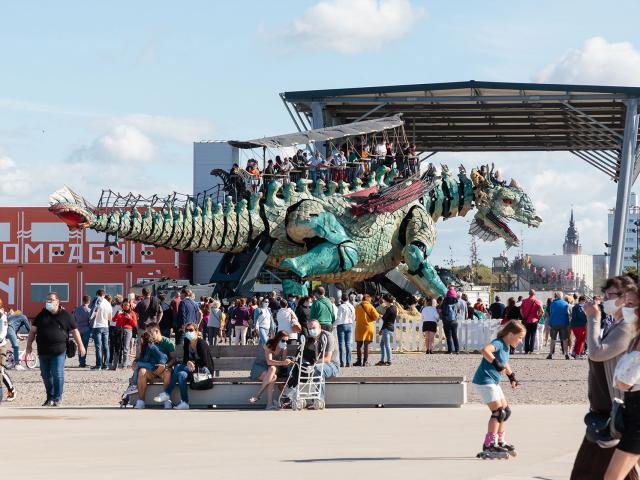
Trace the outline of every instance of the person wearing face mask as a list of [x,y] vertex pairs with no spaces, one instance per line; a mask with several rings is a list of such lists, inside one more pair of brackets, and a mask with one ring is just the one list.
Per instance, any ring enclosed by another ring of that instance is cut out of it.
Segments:
[[115,321],[114,342],[114,354],[111,366],[113,369],[118,368],[128,368],[131,364],[129,356],[133,329],[137,327],[137,318],[136,313],[132,310],[128,298],[122,301],[121,307],[113,319]]
[[632,341],[627,351],[620,359],[614,372],[614,386],[624,392],[624,407],[622,413],[624,428],[621,434],[620,442],[614,452],[604,477],[605,480],[617,480],[621,479],[637,466],[640,459],[640,319],[638,314],[640,301],[637,285],[627,287],[625,294],[625,304],[622,308],[623,321],[635,326],[635,337]]
[[266,341],[264,347],[259,349],[250,372],[250,379],[256,381],[261,381],[262,383],[256,394],[249,399],[249,403],[254,404],[258,402],[265,391],[267,392],[266,407],[267,410],[275,410],[279,406],[273,402],[273,397],[274,389],[277,378],[278,367],[287,367],[293,363],[287,356],[287,342],[289,338],[287,331],[278,331],[274,338]]
[[269,338],[269,333],[273,320],[272,313],[270,308],[268,299],[263,299],[259,308],[256,308],[253,315],[254,327],[259,339],[259,345],[264,346]]
[[[625,304],[624,291],[630,287],[637,285],[637,278],[624,275],[608,279],[602,290],[604,295],[602,305],[604,312],[612,317],[612,323],[603,332],[601,328],[602,314],[597,301],[587,301],[584,305],[584,310],[587,317],[587,337],[589,368],[588,383],[588,396],[591,414],[609,418],[614,397],[622,398],[622,393],[613,383],[615,369],[619,359],[627,350],[634,335],[635,325],[624,320],[622,308]],[[570,479],[575,480],[601,480],[614,452],[615,441],[602,445],[593,442],[585,435],[576,457]],[[639,478],[636,473],[632,472],[624,478],[637,480]]]
[[295,311],[295,314],[302,328],[303,335],[307,333],[307,324],[311,319],[310,315],[312,303],[311,297],[307,296],[302,298],[299,302]]
[[571,329],[575,337],[574,349],[572,354],[573,358],[582,358],[584,346],[586,339],[586,332],[587,318],[584,309],[584,305],[587,298],[583,295],[578,298],[578,303],[572,307],[571,322]]
[[46,399],[42,406],[59,406],[62,400],[64,385],[64,367],[66,356],[67,343],[70,335],[73,336],[80,356],[87,355],[74,318],[65,310],[61,308],[59,296],[54,292],[50,292],[47,296],[45,307],[35,318],[27,341],[26,356],[31,356],[33,341],[37,343],[41,374],[46,392]]
[[209,348],[206,341],[198,336],[198,331],[196,323],[187,323],[184,328],[184,334],[183,357],[182,362],[176,365],[171,376],[168,387],[162,392],[154,398],[154,402],[163,403],[169,401],[171,393],[177,383],[179,386],[181,402],[174,408],[180,410],[184,410],[189,409],[188,384],[193,378],[193,373],[207,373],[212,374],[214,371],[214,362]]

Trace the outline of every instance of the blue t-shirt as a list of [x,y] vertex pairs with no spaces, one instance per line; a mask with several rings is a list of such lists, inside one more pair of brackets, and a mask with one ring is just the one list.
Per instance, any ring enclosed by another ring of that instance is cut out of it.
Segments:
[[[498,372],[494,366],[483,357],[481,362],[473,378],[472,383],[480,385],[499,384],[501,379],[501,372]],[[509,360],[509,348],[503,340],[499,338],[495,338],[491,343],[495,348],[494,355],[502,365],[506,365]]]
[[567,302],[562,299],[555,299],[550,305],[550,312],[549,327],[565,327],[569,326],[569,306]]

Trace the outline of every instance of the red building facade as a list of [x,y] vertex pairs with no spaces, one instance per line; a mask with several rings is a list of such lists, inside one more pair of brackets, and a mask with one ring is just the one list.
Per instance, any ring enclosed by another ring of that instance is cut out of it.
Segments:
[[41,310],[48,291],[55,291],[60,295],[61,303],[66,309],[72,309],[79,304],[84,294],[94,295],[97,289],[103,288],[112,295],[128,293],[132,286],[144,280],[166,277],[184,279],[191,279],[191,258],[189,254],[120,239],[115,246],[105,246],[105,234],[92,231],[71,231],[44,207],[0,207],[0,297],[8,307],[23,310],[31,319]]

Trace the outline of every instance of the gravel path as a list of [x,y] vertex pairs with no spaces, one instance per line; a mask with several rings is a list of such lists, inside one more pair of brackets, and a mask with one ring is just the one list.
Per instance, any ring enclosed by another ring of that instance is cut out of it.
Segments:
[[[513,392],[505,381],[502,385],[509,402],[516,404],[576,404],[587,403],[587,378],[588,366],[585,360],[564,360],[557,354],[557,360],[546,360],[543,354],[529,356],[521,355],[512,355],[511,364],[522,386]],[[393,365],[388,367],[354,367],[343,370],[343,376],[466,376],[470,381],[480,360],[480,354],[447,355],[443,354],[396,354],[393,359]],[[80,369],[76,358],[66,362],[64,404],[68,406],[93,406],[116,405],[131,376],[131,370],[105,371],[92,371],[88,368]],[[45,398],[43,385],[38,370],[30,371],[10,370],[10,374],[17,387],[17,399],[11,405],[4,402],[3,406],[39,406]],[[468,387],[468,402],[477,403],[478,399],[472,385]],[[247,372],[230,372],[224,376],[247,376]],[[379,360],[378,354],[371,354],[369,360],[372,365]],[[89,365],[93,364],[92,354],[90,346]]]

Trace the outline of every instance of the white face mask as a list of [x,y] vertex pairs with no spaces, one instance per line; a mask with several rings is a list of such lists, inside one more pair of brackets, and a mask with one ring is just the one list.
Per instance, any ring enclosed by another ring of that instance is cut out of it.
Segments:
[[628,322],[635,322],[637,319],[636,308],[634,307],[622,307],[622,312],[624,320]]
[[604,311],[607,315],[612,315],[616,313],[621,308],[616,305],[617,299],[611,299],[607,300],[602,303]]

